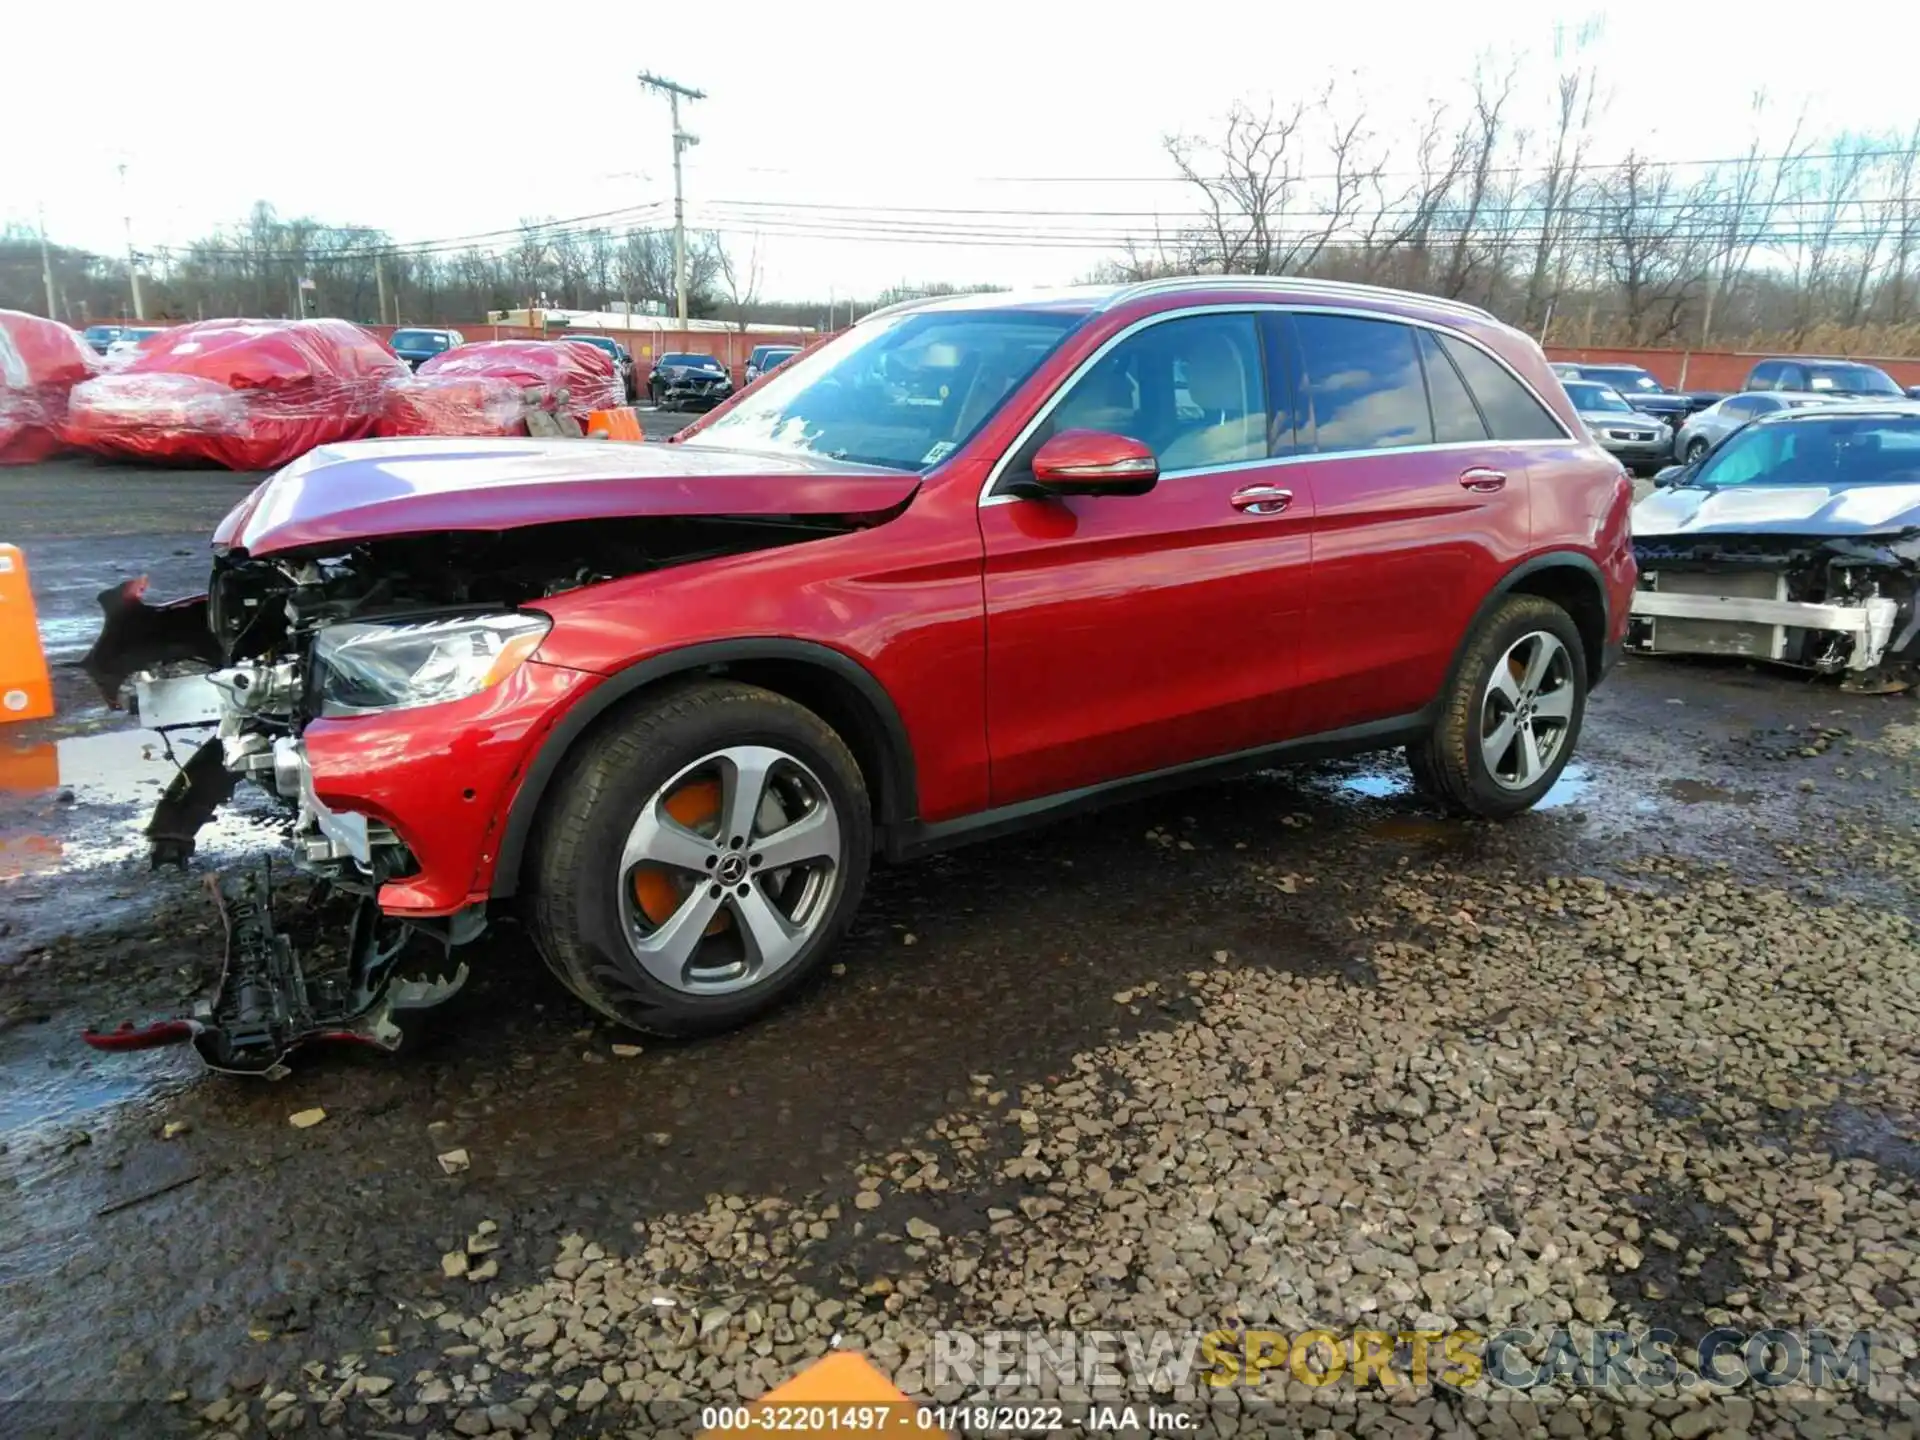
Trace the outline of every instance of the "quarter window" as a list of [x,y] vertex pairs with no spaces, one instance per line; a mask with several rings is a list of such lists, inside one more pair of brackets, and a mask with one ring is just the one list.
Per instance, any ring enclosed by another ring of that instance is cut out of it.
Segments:
[[1565,432],[1546,408],[1511,373],[1476,346],[1452,336],[1441,335],[1438,342],[1458,366],[1497,440],[1508,441],[1564,438]]
[[1435,438],[1440,443],[1470,442],[1489,438],[1486,426],[1464,382],[1431,333],[1423,331],[1419,333],[1419,344],[1432,412]]
[[1302,383],[1310,409],[1316,449],[1325,452],[1402,448],[1432,443],[1434,431],[1413,330],[1397,323],[1299,312],[1293,317],[1303,355]]

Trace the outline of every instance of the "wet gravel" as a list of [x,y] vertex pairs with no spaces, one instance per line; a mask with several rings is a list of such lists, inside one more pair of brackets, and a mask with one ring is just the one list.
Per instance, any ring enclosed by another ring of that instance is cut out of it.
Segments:
[[[1442,821],[1409,797],[1398,761],[1308,767],[1148,802],[881,874],[832,975],[765,1024],[699,1045],[631,1044],[556,988],[510,924],[485,943],[474,983],[391,1059],[315,1052],[278,1085],[203,1079],[178,1051],[96,1057],[72,1041],[80,1022],[163,1011],[208,975],[212,921],[186,876],[150,885],[131,860],[84,863],[138,820],[133,801],[0,803],[0,835],[53,827],[69,846],[55,867],[1,885],[0,959],[0,1401],[50,1431],[189,1423],[203,1433],[668,1433],[698,1429],[698,1402],[755,1396],[834,1344],[861,1349],[909,1393],[950,1402],[930,1372],[936,1330],[1598,1327],[1872,1329],[1878,1358],[1869,1392],[1812,1406],[1793,1388],[1714,1397],[1680,1384],[1612,1408],[1535,1390],[1532,1409],[1474,1391],[1369,1413],[1275,1375],[1263,1392],[1298,1427],[1353,1433],[1896,1434],[1920,1392],[1920,965],[1914,936],[1920,736],[1911,699],[1864,698],[1749,668],[1628,662],[1596,697],[1577,770],[1550,807],[1502,827]],[[1206,1395],[1212,1433],[1274,1433],[1252,1395]]]

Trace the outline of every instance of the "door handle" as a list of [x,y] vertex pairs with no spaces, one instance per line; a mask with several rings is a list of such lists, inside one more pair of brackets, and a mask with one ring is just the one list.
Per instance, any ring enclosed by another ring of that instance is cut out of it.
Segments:
[[1276,486],[1262,484],[1247,486],[1233,493],[1229,501],[1236,510],[1258,515],[1276,514],[1286,510],[1293,497],[1293,491]]
[[1459,478],[1459,483],[1468,490],[1483,493],[1497,492],[1503,488],[1508,478],[1504,472],[1486,467],[1473,467],[1463,472]]

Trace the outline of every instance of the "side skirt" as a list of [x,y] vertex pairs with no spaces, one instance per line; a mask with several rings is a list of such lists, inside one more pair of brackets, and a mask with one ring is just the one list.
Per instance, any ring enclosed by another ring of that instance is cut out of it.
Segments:
[[1401,747],[1423,738],[1433,727],[1435,710],[1431,707],[1412,714],[1295,739],[1042,797],[940,822],[911,821],[886,829],[882,849],[888,860],[904,860],[968,843],[995,838],[1099,808],[1283,765]]

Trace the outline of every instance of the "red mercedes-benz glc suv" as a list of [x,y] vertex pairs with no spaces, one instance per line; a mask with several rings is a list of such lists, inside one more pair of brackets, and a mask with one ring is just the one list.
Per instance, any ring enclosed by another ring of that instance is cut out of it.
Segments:
[[[257,1069],[314,1032],[392,1042],[392,1010],[441,999],[462,975],[409,979],[400,937],[425,932],[451,948],[512,901],[559,979],[590,1005],[640,1030],[686,1034],[735,1024],[779,1001],[816,969],[855,909],[874,853],[899,858],[1156,785],[1304,757],[1404,746],[1419,788],[1450,811],[1495,818],[1525,810],[1550,788],[1578,739],[1585,700],[1621,644],[1634,582],[1627,477],[1586,434],[1535,344],[1479,309],[1443,300],[1302,279],[1191,278],[1108,288],[918,301],[874,313],[663,443],[423,440],[324,447],[264,482],[220,527],[209,596],[174,608],[209,673],[140,680],[149,723],[223,721],[155,819],[156,845],[183,858],[194,822],[241,776],[287,800],[300,864],[364,898],[349,972],[326,987],[286,981],[261,906],[239,904],[227,984],[192,1028],[215,1063]],[[238,1000],[234,969],[255,981],[250,1019]]]

